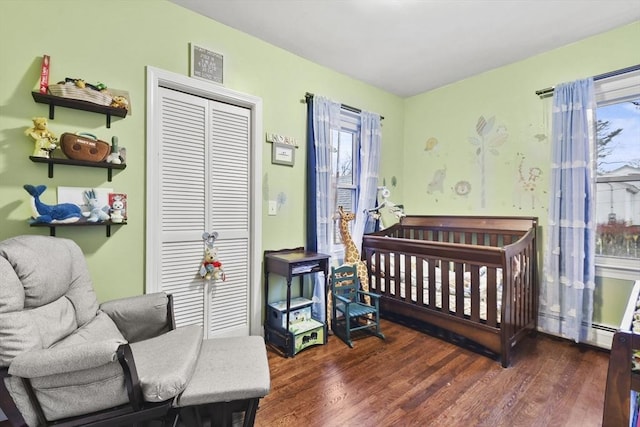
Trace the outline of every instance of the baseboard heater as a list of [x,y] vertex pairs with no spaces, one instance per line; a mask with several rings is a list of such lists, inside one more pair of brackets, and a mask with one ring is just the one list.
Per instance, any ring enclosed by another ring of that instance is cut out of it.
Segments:
[[[602,324],[592,323],[591,328],[591,332],[585,344],[588,344],[605,349],[610,350],[612,345],[613,337],[618,328],[614,326]],[[540,313],[540,317],[546,317],[553,318],[557,320],[560,316]],[[551,333],[550,332],[540,329],[540,332]]]
[[592,324],[591,330],[592,328],[591,341],[587,342],[593,345],[607,349],[611,350],[612,340],[617,328],[608,325],[596,324]]

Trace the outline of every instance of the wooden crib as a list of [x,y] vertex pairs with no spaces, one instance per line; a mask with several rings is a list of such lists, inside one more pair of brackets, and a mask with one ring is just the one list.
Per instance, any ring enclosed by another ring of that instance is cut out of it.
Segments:
[[[640,391],[640,325],[633,330],[634,316],[640,318],[640,311],[638,307],[640,294],[640,280],[636,280],[632,291],[619,329],[614,335],[610,355],[606,386],[603,419],[603,427],[637,426],[638,406],[637,396]],[[634,352],[636,355],[634,364]]]
[[531,217],[415,216],[406,216],[399,223],[383,231],[367,234],[363,238],[362,256],[368,267],[370,279],[370,290],[381,295],[380,306],[381,314],[388,317],[399,316],[433,325],[479,344],[500,358],[503,367],[510,365],[512,349],[529,331],[536,331],[538,308],[537,253],[536,242],[537,218]]

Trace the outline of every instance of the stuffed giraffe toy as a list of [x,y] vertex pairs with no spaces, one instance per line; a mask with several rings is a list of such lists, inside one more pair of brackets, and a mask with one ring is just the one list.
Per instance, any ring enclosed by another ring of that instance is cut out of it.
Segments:
[[[362,288],[365,292],[369,292],[369,280],[367,267],[364,261],[360,257],[360,253],[352,239],[348,224],[355,218],[355,214],[351,212],[345,212],[340,205],[338,212],[340,216],[339,228],[343,244],[345,249],[344,264],[356,265],[357,271],[357,275],[360,281]],[[370,305],[370,297],[365,295],[365,302]]]

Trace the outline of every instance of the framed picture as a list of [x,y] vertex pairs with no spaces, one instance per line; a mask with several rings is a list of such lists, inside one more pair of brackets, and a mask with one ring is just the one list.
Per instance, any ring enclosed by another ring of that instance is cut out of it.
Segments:
[[190,76],[211,82],[223,84],[223,55],[212,51],[194,44],[190,42]]
[[294,166],[295,154],[295,146],[288,144],[274,142],[272,145],[272,164],[277,164],[290,166]]

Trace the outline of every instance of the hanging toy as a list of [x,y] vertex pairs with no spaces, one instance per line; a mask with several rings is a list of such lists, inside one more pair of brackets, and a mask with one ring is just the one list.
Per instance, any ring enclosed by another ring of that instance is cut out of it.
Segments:
[[206,280],[219,280],[226,281],[226,276],[221,263],[218,258],[218,249],[214,247],[214,243],[218,236],[218,232],[209,233],[205,232],[202,236],[204,243],[204,260],[199,271],[201,277]]

